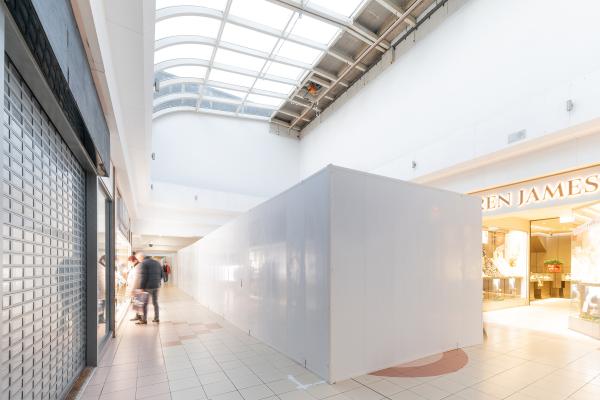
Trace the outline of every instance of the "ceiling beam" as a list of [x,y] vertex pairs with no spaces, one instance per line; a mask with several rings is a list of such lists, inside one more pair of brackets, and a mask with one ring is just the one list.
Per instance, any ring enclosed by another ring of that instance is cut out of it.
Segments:
[[[374,0],[393,14],[398,18],[399,18],[404,14],[405,10],[401,7],[393,3],[389,0]],[[415,27],[417,22],[415,17],[409,15],[405,18],[405,22],[411,26],[411,27]]]
[[[331,81],[335,81],[337,79],[337,75],[328,72],[320,68],[315,67],[313,70],[316,74],[320,75],[327,79]],[[345,82],[340,82],[341,85],[346,87],[350,86]]]
[[290,130],[299,131],[299,128],[296,127],[292,128],[291,129],[290,124],[277,118],[273,118],[269,121],[271,122],[278,125],[282,126]]
[[[402,23],[407,16],[409,16],[412,11],[421,4],[425,0],[415,0],[407,10],[403,13],[401,17],[396,20],[396,22],[386,29],[386,31],[379,37],[378,41],[382,40],[386,36]],[[316,104],[320,99],[325,97],[331,90],[336,85],[352,70],[352,67],[348,67],[340,74],[337,80],[332,83],[331,87],[326,89],[319,95],[315,101]],[[363,51],[355,61],[356,65],[371,52],[375,48],[376,44],[373,44]],[[306,110],[302,113],[300,118],[296,118],[289,126],[293,127],[304,117],[308,114],[309,110]]]
[[[217,45],[221,42],[221,39],[225,25],[226,25],[232,3],[232,0],[227,0],[227,2],[223,12],[223,17],[220,24],[217,36],[215,41]],[[209,78],[214,65],[214,62],[217,51],[217,46],[214,46],[212,50],[211,56],[208,67],[205,76]],[[200,96],[197,103],[197,108],[201,108],[202,99],[204,95],[204,84],[200,89]]]

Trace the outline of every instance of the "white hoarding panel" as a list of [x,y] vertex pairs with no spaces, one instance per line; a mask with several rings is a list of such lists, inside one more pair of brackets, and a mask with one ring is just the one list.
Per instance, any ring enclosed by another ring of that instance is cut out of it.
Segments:
[[331,166],[320,172],[215,231],[179,253],[180,287],[213,311],[221,315],[238,327],[284,353],[329,381],[336,381],[360,375],[425,356],[482,342],[480,246],[481,213],[479,199]]
[[383,177],[334,167],[331,176],[331,346],[332,352],[330,380],[335,381],[360,375],[459,347],[481,343],[482,334],[480,244],[481,211],[478,199]]

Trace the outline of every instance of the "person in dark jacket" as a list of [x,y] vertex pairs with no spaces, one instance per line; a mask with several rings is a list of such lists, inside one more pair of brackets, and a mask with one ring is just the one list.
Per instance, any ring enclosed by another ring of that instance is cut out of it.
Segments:
[[159,322],[158,293],[161,281],[163,278],[163,269],[159,262],[146,255],[143,261],[138,267],[139,281],[140,289],[150,294],[146,298],[143,308],[143,319],[137,322],[136,324],[147,324],[147,313],[149,298],[152,297],[154,312],[154,317],[153,322]]

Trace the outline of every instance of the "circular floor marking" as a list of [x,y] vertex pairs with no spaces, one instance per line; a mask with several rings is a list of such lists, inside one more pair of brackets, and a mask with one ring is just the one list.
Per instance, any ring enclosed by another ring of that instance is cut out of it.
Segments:
[[439,354],[396,366],[371,373],[371,375],[390,377],[417,377],[438,376],[458,371],[468,363],[468,355],[461,349],[449,351]]

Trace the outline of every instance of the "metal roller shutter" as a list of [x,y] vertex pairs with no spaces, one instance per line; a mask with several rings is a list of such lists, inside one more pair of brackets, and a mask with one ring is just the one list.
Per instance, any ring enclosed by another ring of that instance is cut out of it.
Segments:
[[0,365],[6,366],[1,372],[0,398],[5,399],[60,399],[85,366],[85,173],[9,59],[5,57],[3,130],[2,135],[3,211],[2,230],[4,247],[2,271],[3,275],[2,326],[0,352]]

